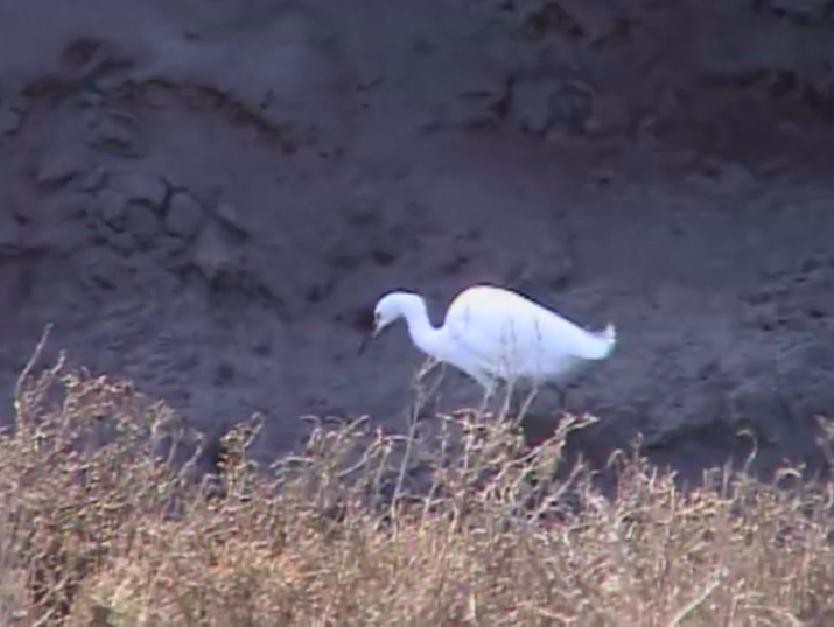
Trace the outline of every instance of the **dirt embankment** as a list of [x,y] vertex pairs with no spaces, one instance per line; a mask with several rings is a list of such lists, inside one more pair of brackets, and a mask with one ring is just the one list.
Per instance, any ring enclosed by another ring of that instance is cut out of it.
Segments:
[[[381,292],[401,286],[425,292],[438,318],[452,294],[474,281],[494,281],[524,290],[590,327],[615,320],[622,339],[617,355],[574,390],[573,402],[605,417],[599,428],[576,441],[597,460],[642,430],[657,457],[692,469],[748,447],[735,430],[750,423],[758,436],[763,469],[785,457],[818,461],[811,416],[831,410],[831,375],[831,3],[740,2],[706,8],[703,2],[542,2],[214,2],[105,0],[77,4],[37,0],[0,9],[0,390],[9,390],[46,321],[55,321],[53,347],[66,347],[72,360],[98,371],[126,375],[209,431],[258,409],[268,416],[261,452],[275,454],[299,441],[302,413],[369,414],[398,428],[417,356],[400,332],[361,358],[355,354],[367,310]],[[444,388],[443,404],[471,401],[478,389],[456,379]]]

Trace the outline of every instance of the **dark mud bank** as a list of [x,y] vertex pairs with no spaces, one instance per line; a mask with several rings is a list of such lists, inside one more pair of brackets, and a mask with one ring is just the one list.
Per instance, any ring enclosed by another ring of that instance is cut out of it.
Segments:
[[[270,456],[295,446],[306,430],[301,414],[371,415],[375,420],[400,429],[418,356],[400,330],[360,358],[356,353],[369,309],[380,292],[395,288],[418,289],[430,299],[437,320],[454,292],[479,280],[522,289],[590,327],[614,320],[622,338],[617,354],[572,391],[573,404],[603,417],[601,424],[577,438],[575,446],[597,462],[642,431],[655,459],[693,470],[749,450],[735,432],[746,425],[757,434],[763,471],[785,458],[821,464],[812,416],[831,413],[831,2],[738,2],[706,8],[702,2],[454,2],[94,1],[82,3],[36,0],[0,6],[0,390],[10,390],[46,322],[56,323],[51,344],[91,370],[131,377],[145,390],[166,399],[194,424],[213,433],[257,410],[268,418],[259,454]],[[477,388],[457,377],[442,388],[442,406],[474,402]]]

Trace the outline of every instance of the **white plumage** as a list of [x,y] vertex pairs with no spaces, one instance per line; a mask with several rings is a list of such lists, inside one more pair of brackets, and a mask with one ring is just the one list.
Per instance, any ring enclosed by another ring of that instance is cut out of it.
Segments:
[[412,341],[423,352],[462,371],[481,384],[488,395],[492,392],[497,381],[521,381],[538,386],[549,383],[562,384],[588,364],[605,359],[612,353],[616,343],[616,329],[611,323],[602,331],[595,332],[586,330],[537,303],[513,291],[489,285],[478,285],[461,291],[449,306],[443,326],[435,328],[430,324],[424,299],[413,292],[395,291],[382,296],[375,307],[373,337],[399,318],[405,318]]

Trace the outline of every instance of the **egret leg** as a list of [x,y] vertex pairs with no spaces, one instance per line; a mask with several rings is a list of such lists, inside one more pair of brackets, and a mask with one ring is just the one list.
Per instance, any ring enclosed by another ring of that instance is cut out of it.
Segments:
[[506,382],[504,389],[504,393],[499,411],[499,417],[505,417],[509,416],[511,417],[516,408],[517,392],[516,386],[510,382]]
[[559,401],[560,406],[563,412],[567,412],[568,408],[568,395],[567,388],[563,386],[557,386]]
[[505,417],[509,417],[511,420],[516,417],[520,406],[520,396],[521,392],[516,383],[507,382],[506,386],[504,388],[504,394],[500,414]]
[[483,389],[483,397],[482,402],[478,410],[478,418],[482,418],[494,394],[496,385],[494,380],[490,377],[481,373],[473,375],[473,376]]
[[518,391],[517,412],[518,421],[522,419],[528,414],[538,392],[537,388],[535,386],[527,388]]
[[568,399],[567,390],[566,386],[553,382],[548,385],[548,387],[556,392],[558,399],[559,406],[562,412],[567,412],[567,403]]
[[481,418],[484,416],[487,409],[494,395],[494,386],[484,387],[484,392],[482,401],[478,411],[478,417]]

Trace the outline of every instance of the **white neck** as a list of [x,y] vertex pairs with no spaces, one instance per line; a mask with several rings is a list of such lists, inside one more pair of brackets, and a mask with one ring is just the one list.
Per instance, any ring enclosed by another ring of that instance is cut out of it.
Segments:
[[400,307],[401,315],[405,318],[410,336],[414,344],[425,353],[439,358],[443,345],[441,336],[443,330],[431,326],[425,302],[420,296],[413,294],[403,294],[400,300]]

